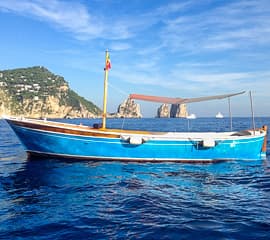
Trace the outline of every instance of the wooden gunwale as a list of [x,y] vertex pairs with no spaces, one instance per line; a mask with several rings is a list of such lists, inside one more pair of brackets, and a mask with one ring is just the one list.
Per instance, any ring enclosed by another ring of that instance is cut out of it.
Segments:
[[126,130],[118,129],[101,129],[103,128],[98,129],[87,126],[69,124],[53,122],[49,122],[45,121],[44,122],[37,120],[35,123],[35,120],[31,120],[31,122],[28,120],[23,120],[7,119],[7,121],[9,121],[13,124],[19,126],[38,130],[54,132],[68,134],[87,136],[107,137],[110,138],[120,138],[121,133],[130,134],[160,134],[158,133],[154,133],[147,131]]
[[[122,135],[129,135],[135,134],[148,136],[151,135],[159,136],[157,135],[163,136],[167,139],[171,138],[175,139],[176,138],[181,138],[184,136],[172,136],[167,132],[154,132],[135,130],[112,129],[108,129],[98,128],[98,129],[87,126],[71,124],[62,123],[49,121],[34,120],[5,119],[11,123],[11,125],[19,126],[36,130],[52,132],[58,133],[75,135],[82,136],[112,138],[121,138]],[[204,137],[210,137],[222,139],[226,139],[234,137],[232,135],[226,135],[222,136],[214,135],[210,136],[206,134]],[[193,139],[197,139],[199,137],[195,135],[193,136],[189,136]],[[262,129],[256,129],[256,131],[267,132]],[[218,134],[217,132],[212,134]],[[241,136],[244,138],[247,136]]]

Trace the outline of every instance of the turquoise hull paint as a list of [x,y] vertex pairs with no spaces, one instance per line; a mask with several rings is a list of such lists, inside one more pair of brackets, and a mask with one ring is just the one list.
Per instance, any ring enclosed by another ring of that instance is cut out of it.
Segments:
[[103,159],[155,161],[187,161],[232,160],[244,159],[249,160],[262,159],[266,155],[261,152],[262,145],[264,140],[264,136],[257,136],[250,138],[242,138],[234,140],[216,140],[216,146],[208,148],[202,147],[199,141],[183,140],[151,140],[139,145],[133,145],[126,141],[119,138],[111,138],[88,136],[75,135],[36,130],[11,124],[11,126],[25,147],[28,152],[33,153],[46,154],[67,157],[93,159]]

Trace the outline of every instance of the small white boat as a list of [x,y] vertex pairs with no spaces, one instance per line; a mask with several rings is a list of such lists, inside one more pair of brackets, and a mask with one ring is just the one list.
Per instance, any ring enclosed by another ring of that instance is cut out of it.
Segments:
[[220,119],[224,117],[221,112],[219,112],[216,114],[216,118]]
[[191,114],[186,117],[188,119],[196,119],[196,115],[195,114]]

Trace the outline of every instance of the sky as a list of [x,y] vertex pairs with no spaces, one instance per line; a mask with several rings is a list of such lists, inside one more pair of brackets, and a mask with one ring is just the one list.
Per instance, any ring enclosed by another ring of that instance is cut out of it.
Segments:
[[[112,67],[109,72],[108,112],[116,112],[118,105],[132,93],[160,96],[190,98],[246,91],[246,93],[230,99],[232,116],[251,116],[249,90],[252,94],[255,116],[270,116],[270,0],[200,0],[175,0],[27,0],[0,0],[0,70],[37,66],[44,66],[54,73],[63,76],[73,90],[102,108],[105,52],[108,48]],[[228,99],[215,101],[189,104],[187,109],[199,117],[213,116],[219,111],[228,117]],[[158,104],[139,102],[144,117],[155,117]]]

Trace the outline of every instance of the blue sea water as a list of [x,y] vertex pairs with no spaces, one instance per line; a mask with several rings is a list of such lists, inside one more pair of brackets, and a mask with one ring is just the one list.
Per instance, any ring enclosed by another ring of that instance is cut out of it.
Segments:
[[[267,159],[258,161],[239,161],[208,164],[158,163],[139,163],[80,161],[65,160],[53,158],[45,158],[37,160],[28,160],[21,144],[4,120],[0,120],[0,239],[270,239],[270,146],[268,141],[267,152]],[[228,118],[221,119],[199,118],[194,120],[174,119],[108,119],[108,127],[117,127],[172,131],[218,131],[229,130],[230,122]],[[235,118],[233,122],[233,129],[243,129],[250,128],[252,124],[249,118]],[[77,119],[65,121],[91,125],[98,120]],[[256,118],[256,126],[270,125],[270,118]]]

